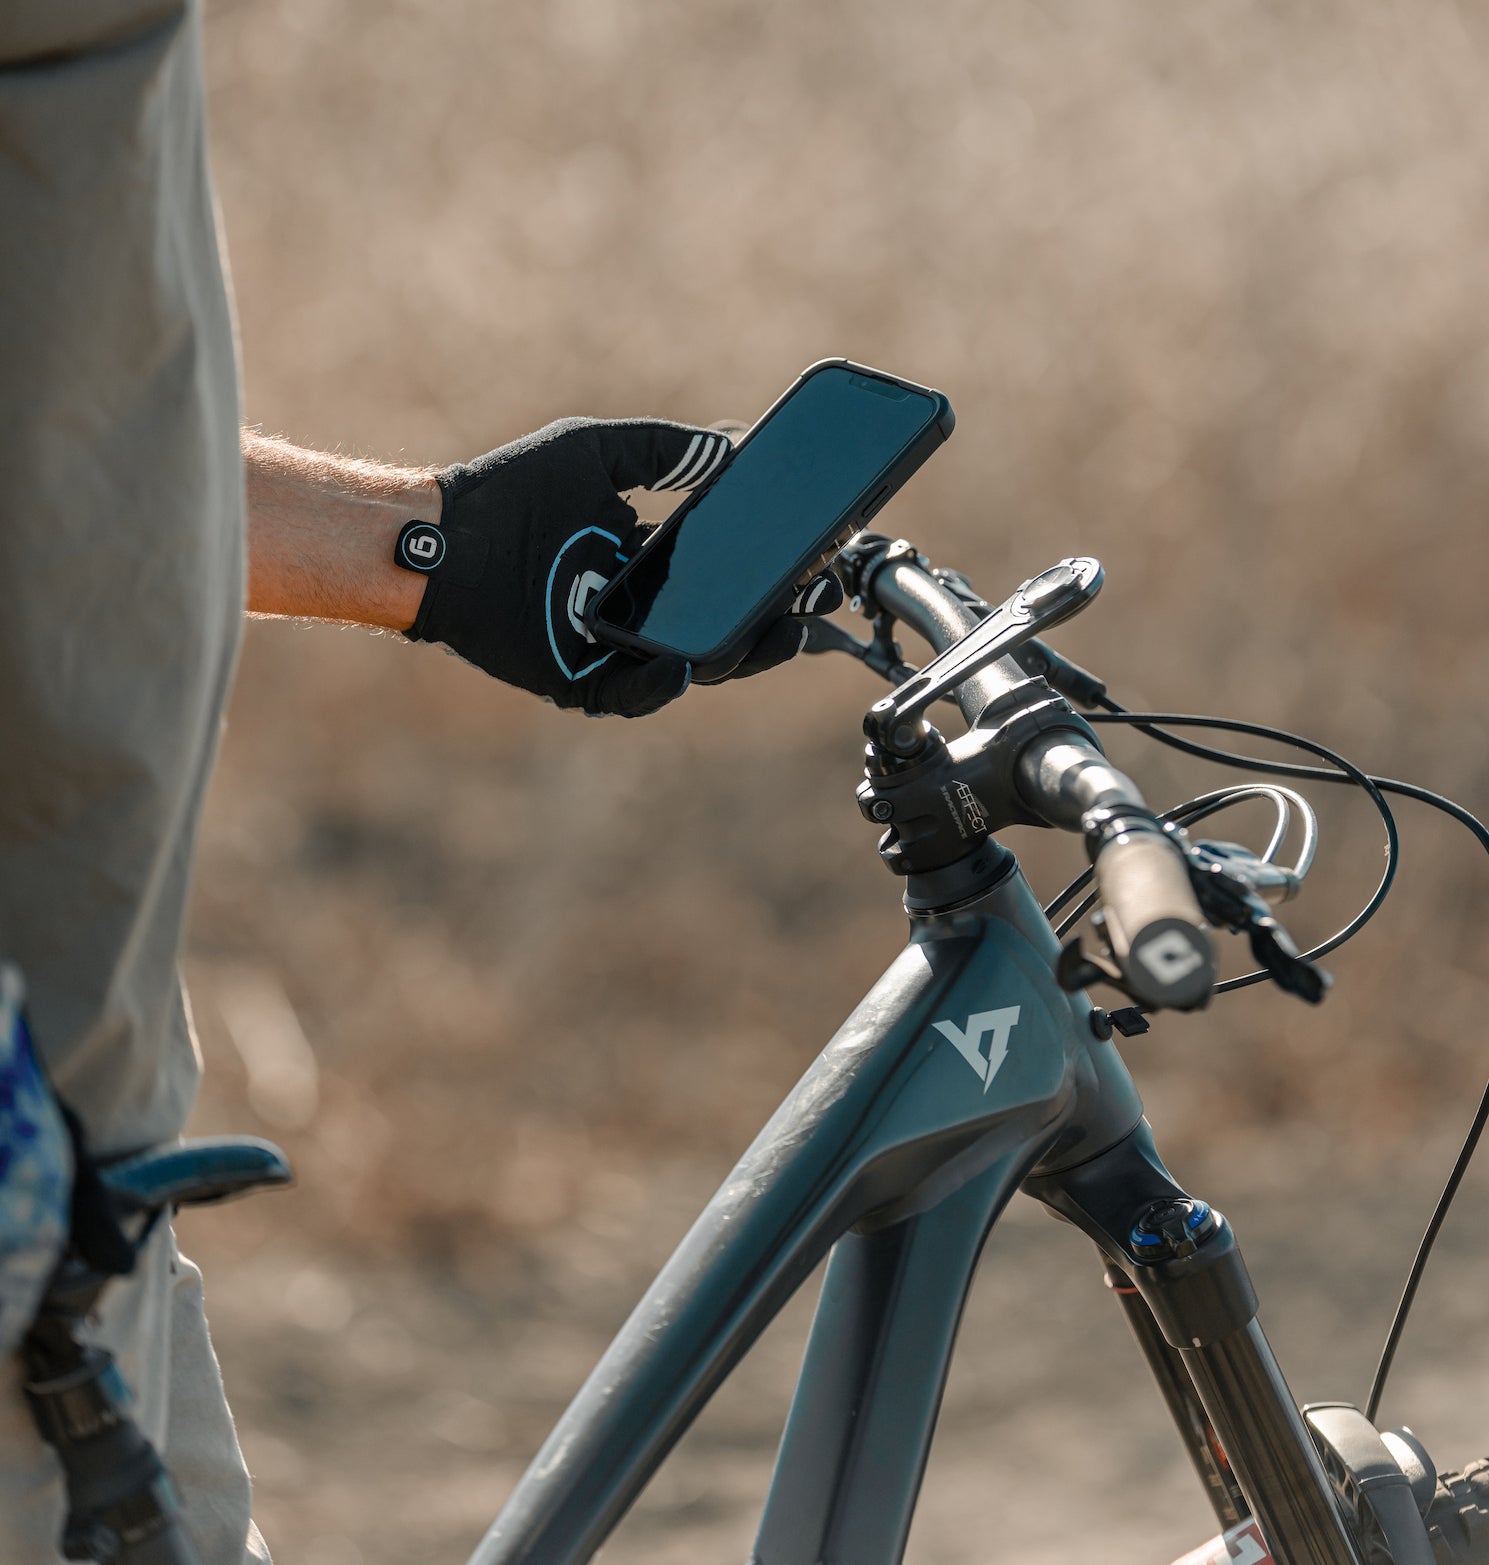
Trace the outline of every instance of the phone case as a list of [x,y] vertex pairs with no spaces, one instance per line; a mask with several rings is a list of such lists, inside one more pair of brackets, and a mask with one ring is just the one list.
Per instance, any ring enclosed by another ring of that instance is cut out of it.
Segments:
[[[944,394],[904,378],[842,358],[827,358],[811,365],[776,399],[739,443],[735,456],[812,375],[835,368],[890,383],[935,400],[937,410],[918,440],[866,486],[842,515],[820,534],[815,545],[800,555],[776,592],[761,602],[746,620],[722,643],[692,658],[694,679],[701,681],[725,675],[745,657],[764,629],[788,610],[803,576],[811,574],[832,558],[853,535],[867,527],[872,518],[951,433],[955,423],[954,411]],[[661,646],[600,618],[606,600],[623,589],[632,561],[592,601],[585,618],[596,638],[608,645],[649,654],[676,654],[676,649]],[[634,558],[636,562],[684,522],[688,511],[728,472],[734,456],[707,483],[695,492],[661,525]]]

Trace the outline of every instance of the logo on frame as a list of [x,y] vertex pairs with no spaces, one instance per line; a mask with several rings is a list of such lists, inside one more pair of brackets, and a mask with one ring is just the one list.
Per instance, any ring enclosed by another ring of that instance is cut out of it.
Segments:
[[[1010,1034],[1019,1021],[1021,1007],[1012,1006],[970,1015],[964,1026],[958,1026],[949,1020],[933,1022],[933,1027],[947,1039],[972,1068],[982,1082],[985,1093],[1008,1056]],[[983,1047],[985,1038],[988,1044],[985,1054]]]

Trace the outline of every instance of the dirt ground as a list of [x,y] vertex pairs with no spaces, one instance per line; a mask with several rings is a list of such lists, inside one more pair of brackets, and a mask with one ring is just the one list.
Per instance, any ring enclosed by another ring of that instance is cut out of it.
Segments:
[[[1009,0],[533,0],[208,0],[212,148],[241,324],[247,418],[297,441],[421,465],[463,460],[565,413],[752,418],[811,360],[844,354],[946,389],[959,417],[956,435],[882,518],[995,597],[1067,553],[1102,557],[1109,585],[1058,641],[1131,703],[1215,711],[1301,728],[1367,764],[1489,808],[1484,470],[1489,452],[1489,24],[1455,0],[1177,5]],[[604,1342],[731,1160],[901,943],[897,895],[852,801],[869,686],[859,670],[815,661],[685,700],[646,724],[584,723],[501,688],[440,652],[348,629],[252,624],[204,828],[186,969],[208,1072],[194,1129],[267,1133],[291,1151],[299,1188],[189,1223],[268,1533],[283,1565],[373,1565],[462,1559]],[[1413,1236],[1485,1075],[1487,877],[1462,832],[1406,813],[1401,887],[1367,934],[1329,961],[1338,983],[1317,1013],[1276,995],[1243,995],[1127,1049],[1174,1169],[1235,1217],[1261,1283],[1267,1322],[1300,1395],[1359,1395]],[[917,1562],[1166,1560],[1208,1532],[1202,1506],[1089,1256],[1032,1210],[999,1230],[970,1308],[911,1554]],[[743,1558],[807,1318],[803,1304],[758,1349],[613,1543],[608,1559]],[[1402,1366],[1398,1405],[1451,1458],[1480,1451],[1483,1181],[1466,1193]],[[1324,840],[1294,931],[1321,939],[1361,903],[1380,871],[1380,834],[1358,799],[1321,797]],[[1111,753],[1164,805],[1223,780],[1117,735]],[[1010,834],[1035,883],[1053,892],[1079,865],[1079,845]],[[1255,838],[1262,819],[1237,814],[1220,835]]]

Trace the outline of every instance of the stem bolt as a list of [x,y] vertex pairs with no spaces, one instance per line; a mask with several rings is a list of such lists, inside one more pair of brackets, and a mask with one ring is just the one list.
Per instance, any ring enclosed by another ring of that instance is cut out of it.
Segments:
[[874,820],[882,822],[890,820],[894,814],[894,805],[888,800],[879,800],[872,805],[871,813]]

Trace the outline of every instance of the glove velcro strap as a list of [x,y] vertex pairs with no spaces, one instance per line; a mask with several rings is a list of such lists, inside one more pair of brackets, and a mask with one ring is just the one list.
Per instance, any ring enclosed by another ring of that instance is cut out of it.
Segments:
[[427,639],[426,632],[430,619],[441,602],[451,609],[462,599],[472,596],[481,583],[490,553],[490,539],[482,533],[446,527],[440,530],[446,545],[441,562],[427,575],[427,583],[414,624],[406,634],[408,639],[416,641]]

